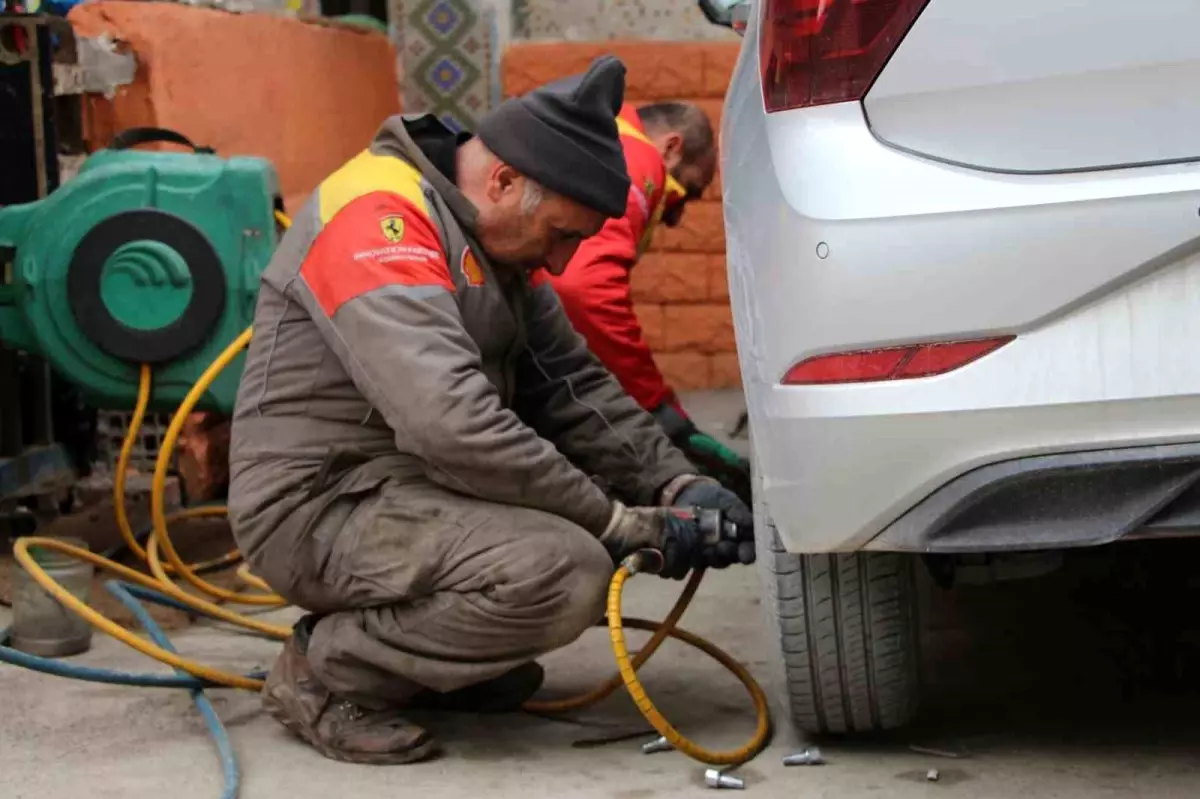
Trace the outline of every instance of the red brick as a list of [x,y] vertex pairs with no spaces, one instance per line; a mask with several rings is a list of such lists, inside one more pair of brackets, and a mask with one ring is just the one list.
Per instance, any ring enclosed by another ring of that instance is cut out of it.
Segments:
[[729,300],[729,291],[727,273],[727,258],[723,255],[709,255],[708,270],[708,291],[710,299],[728,304]]
[[560,77],[585,71],[595,57],[610,53],[620,58],[627,66],[626,97],[630,100],[661,100],[705,95],[703,63],[705,46],[691,43],[629,41],[576,43],[572,42],[517,43],[510,46],[504,54],[502,65],[502,85],[507,96],[521,94]]
[[710,387],[711,379],[711,365],[709,357],[703,353],[681,352],[671,353],[655,354],[654,359],[668,384],[679,391],[706,389]]
[[519,95],[558,78],[586,70],[593,59],[611,50],[608,43],[546,42],[515,43],[504,52],[501,65],[503,93],[507,96]]
[[664,307],[663,328],[665,339],[665,350],[670,352],[691,351],[707,353],[731,352],[736,350],[731,312],[728,304],[705,304],[701,305],[668,305]]
[[730,81],[738,56],[741,44],[737,42],[707,44],[704,49],[702,65],[705,95],[712,97],[724,97]]
[[632,294],[635,302],[694,302],[707,300],[710,289],[709,264],[706,256],[702,254],[670,253],[647,253],[631,273]]
[[642,329],[643,335],[650,349],[654,351],[662,350],[665,346],[664,325],[664,306],[650,303],[634,303],[634,311]]
[[632,96],[655,100],[670,100],[704,95],[703,71],[697,68],[702,62],[705,46],[687,43],[640,42],[613,51],[625,62],[628,72],[626,82],[628,92]]
[[719,136],[723,110],[723,100],[717,99],[692,99],[696,104],[706,112],[714,128],[714,133]]
[[710,388],[733,388],[741,385],[741,376],[737,352],[731,353],[718,353],[710,356],[710,367],[711,371]]
[[725,249],[722,209],[721,203],[709,201],[700,201],[688,205],[679,226],[672,229],[662,224],[655,233],[653,244],[655,250],[673,252],[723,253]]

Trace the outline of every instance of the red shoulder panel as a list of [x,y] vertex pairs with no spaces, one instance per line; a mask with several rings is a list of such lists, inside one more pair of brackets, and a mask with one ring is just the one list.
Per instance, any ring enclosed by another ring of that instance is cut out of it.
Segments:
[[387,192],[374,192],[355,199],[342,208],[317,235],[300,269],[300,274],[327,316],[332,316],[345,302],[388,286],[439,287],[451,292],[455,290],[437,230],[425,212],[403,196]]

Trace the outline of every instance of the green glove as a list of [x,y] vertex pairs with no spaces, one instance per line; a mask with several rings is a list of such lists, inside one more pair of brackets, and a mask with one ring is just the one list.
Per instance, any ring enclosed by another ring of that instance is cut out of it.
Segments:
[[739,497],[748,507],[752,507],[750,465],[748,461],[736,452],[711,436],[697,430],[689,434],[676,444],[704,475],[712,477]]
[[692,421],[668,404],[663,404],[652,413],[674,445],[679,448],[697,468],[700,473],[715,479],[739,497],[748,507],[752,507],[750,465],[747,460],[730,448],[714,438],[698,430]]

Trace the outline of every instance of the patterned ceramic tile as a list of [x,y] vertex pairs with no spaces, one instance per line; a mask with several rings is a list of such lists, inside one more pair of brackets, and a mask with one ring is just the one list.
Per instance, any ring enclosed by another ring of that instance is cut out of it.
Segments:
[[497,76],[495,6],[484,0],[391,0],[392,18],[395,22],[392,34],[399,55],[403,102],[405,113],[433,112],[454,129],[473,127],[492,104]]

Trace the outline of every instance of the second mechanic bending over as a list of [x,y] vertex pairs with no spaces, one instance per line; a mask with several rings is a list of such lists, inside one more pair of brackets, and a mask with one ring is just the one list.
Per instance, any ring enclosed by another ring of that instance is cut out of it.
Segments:
[[589,348],[619,381],[626,392],[655,417],[668,436],[703,473],[713,476],[750,505],[750,471],[748,461],[714,438],[698,430],[656,364],[633,307],[630,274],[649,243],[659,223],[678,226],[687,204],[701,196],[714,178],[717,160],[714,131],[702,108],[687,102],[664,102],[636,107],[625,105],[616,120],[631,186],[624,215],[607,220],[599,234],[584,241],[562,274],[539,273],[534,281],[551,283],[574,327],[584,336]]

